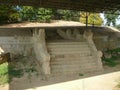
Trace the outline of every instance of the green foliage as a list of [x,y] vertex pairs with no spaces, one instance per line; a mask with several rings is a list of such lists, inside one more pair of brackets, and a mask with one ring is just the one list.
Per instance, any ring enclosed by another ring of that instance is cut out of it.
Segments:
[[0,65],[0,85],[2,85],[10,82],[13,78],[13,77],[20,78],[22,75],[23,77],[23,70],[21,69],[16,69],[15,67],[11,66],[7,63],[4,63]]
[[36,21],[41,22],[50,22],[52,15],[52,10],[50,9],[38,8],[38,17],[37,15],[38,20]]
[[19,16],[20,15],[16,12],[17,13],[10,14],[9,18],[9,22],[18,22]]
[[0,23],[4,23],[17,22],[19,17],[19,13],[18,15],[17,10],[14,10],[16,9],[12,6],[8,5],[0,5]]
[[79,76],[84,76],[84,74],[80,73],[79,72]]
[[20,13],[19,11],[22,20],[27,21],[25,20],[29,21],[33,21],[44,22],[50,22],[50,20],[55,19],[53,20],[57,19],[68,20],[79,21],[79,12],[78,11],[66,10],[62,10],[50,9],[40,8],[36,8],[29,6],[23,6],[25,7],[21,7]]
[[2,85],[8,83],[9,81],[8,68],[8,63],[3,63],[5,64],[1,64],[0,67],[0,85]]
[[50,22],[50,21],[52,14],[52,10],[50,9],[39,8],[35,8],[31,6],[24,6],[22,7],[21,8],[21,9],[19,13],[22,21],[32,21],[45,22]]
[[52,9],[38,8],[30,6],[9,6],[1,5],[0,8],[0,22],[4,23],[5,22],[11,23],[12,22],[25,21],[46,22],[50,22],[50,20],[55,19],[53,20],[57,19],[57,20],[59,19],[66,20],[79,21],[79,16],[80,12],[79,11],[67,10],[60,10]]
[[8,63],[4,63],[0,65],[0,85],[2,85],[10,82],[14,79],[12,78],[20,78],[26,73],[27,74],[29,79],[30,79],[33,74],[37,76],[40,74],[38,73],[36,67],[34,66],[36,66],[35,62],[34,64],[32,60],[30,64],[29,58],[30,59],[31,58],[20,56],[19,55],[17,60],[13,60],[13,62]]
[[105,64],[111,67],[113,67],[119,64],[120,64],[120,63],[119,63],[115,61],[117,59],[114,57],[110,57],[112,58],[105,58],[102,60],[106,63]]
[[8,75],[9,73],[9,78],[12,79],[13,77],[20,78],[22,75],[23,77],[23,69],[17,69],[13,66],[9,66],[9,71]]
[[4,63],[0,65],[0,76],[8,74],[8,63]]
[[117,48],[110,50],[112,54],[113,53],[115,52],[116,53],[120,52],[120,48]]
[[79,11],[69,10],[57,10],[56,12],[59,16],[60,14],[61,19],[71,21],[79,21],[80,12]]
[[120,50],[120,48],[114,48],[116,49],[107,50],[106,52],[112,55],[112,57],[110,58],[103,58],[103,62],[104,61],[106,65],[113,67],[119,64],[120,64],[119,62],[115,62],[119,59],[120,59],[120,54],[119,56]]
[[116,28],[120,30],[120,24],[119,24],[115,26]]
[[19,12],[21,20],[22,21],[31,21],[35,20],[37,16],[36,17],[37,11],[38,10],[33,7],[29,6],[21,6],[23,7],[19,7],[21,8]]
[[[106,25],[110,26],[112,24],[114,26],[116,26],[116,20],[118,19],[119,15],[119,11],[114,12],[114,13],[110,11],[109,12],[105,12],[104,16],[107,22],[106,21]],[[107,13],[108,13],[108,14],[107,15]]]
[[[91,13],[89,13],[88,16],[88,24],[93,25],[93,24],[96,25],[100,25],[98,26],[102,25],[103,21],[101,17],[100,18],[100,14],[96,13],[95,14]],[[86,13],[85,12],[81,12],[80,15],[80,22],[85,24],[86,22]]]

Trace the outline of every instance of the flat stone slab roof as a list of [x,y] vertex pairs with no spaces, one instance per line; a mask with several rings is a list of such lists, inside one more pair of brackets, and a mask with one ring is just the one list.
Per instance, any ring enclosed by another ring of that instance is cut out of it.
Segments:
[[44,28],[55,27],[75,27],[80,26],[84,26],[86,25],[79,22],[70,21],[66,21],[58,20],[59,21],[54,20],[56,21],[51,21],[51,23],[45,23],[31,22],[27,22],[19,23],[11,24],[1,25],[0,28],[36,28],[34,27],[38,28],[36,27],[40,28]]
[[92,30],[93,32],[100,33],[102,36],[102,34],[105,35],[109,35],[107,34],[112,35],[114,34],[118,37],[120,37],[120,30],[117,29],[113,27],[103,26],[94,26],[94,27],[89,25],[86,29],[86,27],[85,24],[83,24],[79,22],[69,21],[58,20],[54,20],[52,21],[50,22],[52,23],[45,23],[31,22],[27,22],[19,23],[11,24],[1,25],[0,28],[0,32],[6,32],[4,31],[8,32],[8,30],[10,30],[9,33],[11,30],[11,33],[14,29],[14,31],[18,31],[19,29],[19,31],[24,30],[22,31],[26,30],[30,32],[32,32],[30,31],[35,29],[33,28],[42,28],[48,30],[64,29],[75,29],[75,28],[80,30],[80,31],[84,32],[84,30]]

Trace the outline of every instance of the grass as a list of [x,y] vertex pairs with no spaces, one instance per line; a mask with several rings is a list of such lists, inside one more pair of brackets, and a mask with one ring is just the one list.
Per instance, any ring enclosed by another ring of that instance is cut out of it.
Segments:
[[111,66],[109,67],[114,67],[120,63],[114,61],[110,59],[104,59],[106,65]]
[[10,82],[13,78],[13,77],[20,78],[22,75],[23,77],[23,70],[19,69],[15,69],[15,67],[8,66],[10,65],[6,62],[6,63],[1,64],[0,67],[0,85],[3,85]]
[[0,85],[3,85],[9,82],[8,71],[8,63],[3,63],[5,64],[1,64],[0,67]]
[[120,48],[115,48],[117,49],[113,49],[105,51],[106,52],[112,55],[112,57],[110,58],[103,58],[103,60],[105,63],[107,65],[111,67],[115,67],[116,65],[120,64],[120,62],[118,62],[116,61],[120,59],[120,55],[118,53],[120,52]]
[[120,64],[119,62],[116,62],[117,58],[113,57],[109,58],[105,58],[102,60],[106,63],[105,64],[111,67],[115,67],[116,65]]
[[37,71],[35,67],[35,63],[31,62],[33,63],[30,63],[29,58],[23,57],[25,58],[20,58],[12,62],[8,63],[7,62],[0,65],[0,85],[3,85],[12,81],[14,77],[15,78],[22,78],[20,77],[24,76],[25,73],[29,74],[28,75],[28,79],[30,79],[33,73],[36,74],[37,74]]
[[8,63],[4,63],[0,65],[0,76],[2,76],[8,74]]

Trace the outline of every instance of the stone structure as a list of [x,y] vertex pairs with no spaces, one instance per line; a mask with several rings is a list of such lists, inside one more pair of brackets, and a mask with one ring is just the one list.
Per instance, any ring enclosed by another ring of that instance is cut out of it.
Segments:
[[24,31],[20,30],[11,30],[9,31],[5,29],[6,30],[0,30],[0,51],[1,55],[3,53],[7,53],[9,52],[11,56],[11,58],[15,58],[19,55],[27,56],[31,56],[33,53],[33,52],[32,37],[29,30]]
[[63,39],[70,40],[79,40],[83,37],[82,36],[79,31],[78,29],[70,30],[71,29],[63,30],[58,29],[57,32]]
[[102,59],[101,61],[102,56],[102,52],[97,50],[97,49],[94,43],[93,38],[93,32],[92,34],[91,30],[87,30],[89,31],[85,31],[83,37],[84,35],[84,37],[87,41],[92,53],[92,54],[96,60],[97,60],[99,64],[98,63],[99,67],[103,68],[102,67]]
[[[120,36],[117,34],[118,35],[113,35],[113,31],[112,34],[108,33],[103,34],[105,33],[102,31],[96,29],[105,29],[103,28],[95,28],[88,30],[86,30],[86,32],[84,27],[79,27],[81,28],[69,28],[61,29],[61,28],[53,30],[48,30],[37,28],[23,28],[23,30],[13,29],[15,30],[6,31],[9,29],[3,30],[0,29],[0,53],[5,53],[9,52],[12,58],[14,58],[20,55],[28,56],[35,55],[41,67],[43,74],[48,75],[57,72],[68,73],[72,71],[73,72],[86,72],[100,70],[102,69],[102,61],[101,63],[102,52],[100,51],[104,51],[106,48],[110,48],[119,47],[120,43],[119,38],[114,37],[116,36]],[[94,37],[93,35],[94,33]],[[95,45],[94,43],[95,41]]]
[[33,33],[33,39],[34,49],[36,57],[39,62],[40,64],[41,62],[42,68],[42,72],[46,75],[50,74],[50,56],[48,52],[47,51],[45,37],[45,30],[43,29],[37,29],[39,30],[35,29]]
[[120,31],[114,28],[110,27],[106,27],[99,29],[99,28],[95,30],[93,30],[94,35],[93,39],[98,50],[105,51],[107,49],[113,49],[119,47],[120,47]]
[[[75,30],[66,29],[68,30],[61,30],[59,29],[55,31],[57,32],[55,36],[59,36],[62,37],[54,41],[55,40],[49,40],[49,42],[47,42],[48,52],[49,52],[51,57],[50,61],[51,67],[51,73],[55,75],[62,74],[60,75],[67,74],[82,73],[89,72],[98,71],[103,69],[101,60],[102,54],[102,52],[97,50],[95,45],[93,41],[93,33],[90,31],[85,31],[84,34],[81,34],[79,30],[75,29]],[[47,39],[49,39],[48,37]]]

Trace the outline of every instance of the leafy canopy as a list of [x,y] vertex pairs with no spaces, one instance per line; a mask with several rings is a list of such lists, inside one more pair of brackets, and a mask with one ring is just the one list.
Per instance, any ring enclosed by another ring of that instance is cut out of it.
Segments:
[[11,22],[15,22],[18,21],[19,15],[17,11],[14,6],[6,5],[0,5],[0,23],[6,23],[7,21],[7,23]]
[[[107,12],[105,12],[104,16],[107,22],[106,21],[106,25],[110,26],[111,25],[116,26],[116,20],[118,19],[119,15],[120,12],[118,11],[114,12],[114,13],[111,11]],[[113,13],[113,14],[112,15],[112,13]]]
[[[95,14],[91,13],[88,13],[88,24],[93,25],[93,24],[96,25],[102,25],[103,21],[101,17],[100,18],[100,14],[96,13]],[[80,22],[85,24],[86,22],[86,13],[85,12],[81,12],[80,15]]]

